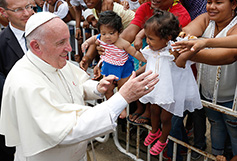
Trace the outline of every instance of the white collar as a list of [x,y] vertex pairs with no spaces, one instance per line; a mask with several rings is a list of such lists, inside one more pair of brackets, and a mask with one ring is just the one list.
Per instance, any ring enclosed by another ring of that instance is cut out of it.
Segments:
[[27,57],[32,64],[41,71],[46,72],[51,72],[53,73],[60,69],[58,69],[52,66],[46,62],[41,59],[29,50],[28,50],[26,54]]
[[11,25],[11,21],[9,24],[10,29],[13,31],[13,32],[18,41],[20,41],[20,40],[22,37],[24,33],[24,31],[16,28]]

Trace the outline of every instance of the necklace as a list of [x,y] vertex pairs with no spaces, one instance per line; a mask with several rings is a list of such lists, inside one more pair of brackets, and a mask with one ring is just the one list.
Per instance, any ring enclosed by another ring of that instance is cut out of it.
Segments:
[[[71,102],[72,103],[74,103],[74,99],[72,93],[66,80],[64,76],[60,70],[58,68],[57,71],[56,71],[63,85],[65,90],[66,90],[69,95]],[[43,72],[36,64],[31,61],[27,54],[26,55],[26,56],[31,63],[46,77],[53,85],[55,85],[51,79],[46,75],[47,74]]]

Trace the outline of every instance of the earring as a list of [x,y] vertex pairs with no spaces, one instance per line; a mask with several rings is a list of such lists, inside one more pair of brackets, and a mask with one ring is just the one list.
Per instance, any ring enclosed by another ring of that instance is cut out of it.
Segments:
[[235,12],[236,11],[232,10],[232,16],[235,16]]

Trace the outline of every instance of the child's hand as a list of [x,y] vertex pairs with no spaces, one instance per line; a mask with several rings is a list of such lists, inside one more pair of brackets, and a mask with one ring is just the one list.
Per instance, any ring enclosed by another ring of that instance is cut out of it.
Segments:
[[98,80],[101,76],[101,71],[100,67],[99,67],[96,65],[93,70],[94,74],[94,76],[93,80]]
[[84,53],[87,48],[88,48],[89,44],[86,40],[81,46],[82,52]]
[[105,94],[106,91],[112,86],[113,86],[113,81],[118,79],[119,78],[113,75],[108,75],[110,76],[105,77],[101,80],[100,81],[97,87],[98,92],[102,93],[100,94]]
[[89,63],[89,58],[85,55],[86,56],[82,57],[82,59],[79,64],[80,68],[84,70],[85,71],[86,71],[89,65],[88,61]]
[[100,46],[100,42],[97,40],[95,41],[96,47],[96,48],[98,52],[99,55],[105,55],[105,52],[104,54],[105,50],[104,48]]

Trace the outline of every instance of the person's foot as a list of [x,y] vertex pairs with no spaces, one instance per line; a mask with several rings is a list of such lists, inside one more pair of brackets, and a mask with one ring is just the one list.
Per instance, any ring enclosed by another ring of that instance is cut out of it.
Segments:
[[132,114],[129,114],[129,119],[132,123],[133,122],[142,114],[140,113],[136,113],[136,112]]
[[142,116],[140,116],[133,122],[140,124],[146,124],[150,125],[151,123],[151,122],[150,118],[146,117],[141,115]]
[[[194,151],[191,152],[191,157],[194,161],[195,160],[199,159],[202,155],[201,154]],[[199,149],[204,151],[206,148],[206,146],[200,148]]]

